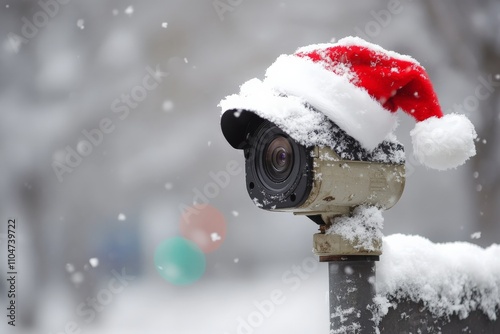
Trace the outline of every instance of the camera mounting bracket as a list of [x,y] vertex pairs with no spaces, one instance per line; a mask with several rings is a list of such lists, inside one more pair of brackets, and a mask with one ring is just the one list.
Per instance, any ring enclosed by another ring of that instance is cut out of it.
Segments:
[[313,237],[313,251],[319,258],[319,262],[343,261],[348,259],[352,260],[355,257],[361,257],[372,256],[377,258],[373,260],[378,260],[378,258],[382,253],[381,246],[383,241],[379,239],[373,241],[373,249],[367,249],[358,242],[348,240],[337,234],[316,233]]
[[[339,234],[333,233],[329,231],[331,226],[335,223],[335,218],[352,216],[352,208],[339,207],[338,209],[346,209],[333,212],[318,214],[315,219],[324,223],[319,225],[319,232],[313,235],[313,253],[318,256],[319,262],[342,261],[347,257],[373,257],[374,261],[378,261],[378,257],[382,254],[382,242],[381,238],[372,237],[369,249],[357,238],[350,240]],[[311,216],[310,218],[314,220]]]

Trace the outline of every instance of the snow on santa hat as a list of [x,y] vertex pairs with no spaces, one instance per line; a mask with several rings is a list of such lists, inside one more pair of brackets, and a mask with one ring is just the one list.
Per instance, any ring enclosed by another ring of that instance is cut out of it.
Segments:
[[282,55],[267,69],[265,80],[252,79],[241,86],[240,93],[228,96],[219,103],[223,112],[250,111],[274,123],[302,145],[328,145],[329,141],[324,119],[317,115],[319,111],[362,145],[366,150],[371,151],[391,135],[397,124],[396,112],[400,109],[415,119],[417,123],[411,133],[414,153],[419,162],[431,168],[445,170],[459,166],[476,154],[474,140],[477,135],[471,122],[463,115],[453,114],[443,115],[435,92],[424,68],[413,58],[390,51],[356,37],[347,37],[332,44],[313,45],[298,49],[294,55]]

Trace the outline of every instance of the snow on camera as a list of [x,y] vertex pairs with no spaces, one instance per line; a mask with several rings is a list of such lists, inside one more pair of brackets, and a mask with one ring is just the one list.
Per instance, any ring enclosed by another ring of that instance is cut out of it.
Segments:
[[344,216],[335,218],[332,225],[327,232],[329,234],[336,234],[341,236],[345,239],[356,243],[355,249],[365,249],[369,251],[374,251],[377,247],[378,240],[381,240],[383,236],[382,231],[384,219],[382,215],[382,210],[372,206],[360,206],[355,208],[352,216]]

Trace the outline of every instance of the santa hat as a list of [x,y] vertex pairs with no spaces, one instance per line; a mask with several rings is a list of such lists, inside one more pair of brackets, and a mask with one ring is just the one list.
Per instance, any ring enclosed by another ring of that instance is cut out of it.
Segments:
[[253,79],[242,85],[240,93],[226,97],[220,104],[224,112],[239,110],[251,111],[261,117],[273,122],[301,143],[307,145],[329,144],[323,137],[324,126],[314,111],[319,111],[360,143],[362,147],[370,152],[391,135],[397,123],[396,111],[401,110],[414,118],[417,123],[411,133],[414,153],[419,162],[434,169],[443,170],[459,166],[476,154],[474,140],[477,135],[471,122],[463,115],[453,114],[443,115],[435,92],[424,68],[413,58],[389,51],[356,37],[347,37],[333,44],[314,45],[298,49],[294,55],[281,55],[267,70],[265,80]]

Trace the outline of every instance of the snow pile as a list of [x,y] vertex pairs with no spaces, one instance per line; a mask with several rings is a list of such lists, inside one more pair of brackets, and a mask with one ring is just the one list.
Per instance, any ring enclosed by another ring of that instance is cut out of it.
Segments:
[[329,121],[330,125],[330,142],[327,146],[331,147],[338,155],[341,159],[345,160],[366,161],[388,163],[403,164],[405,161],[405,154],[403,145],[399,143],[394,135],[389,136],[378,146],[374,150],[370,151],[365,150],[357,140],[350,136],[333,122]]
[[339,235],[345,239],[351,241],[356,249],[364,249],[368,251],[374,251],[379,248],[378,245],[383,236],[382,231],[384,219],[381,210],[372,206],[359,206],[354,209],[352,216],[342,216],[334,219],[332,226],[328,229],[326,233]]
[[[229,95],[222,100],[219,105],[224,113],[228,110],[249,110],[254,112],[259,116],[275,124],[288,134],[299,143],[306,146],[330,146],[331,142],[330,126],[327,117],[322,113],[308,107],[305,100],[299,97],[281,94],[269,85],[256,78],[254,78],[244,83],[240,88],[239,94]],[[236,112],[235,117],[239,117]]]
[[377,265],[377,280],[376,287],[378,295],[375,301],[378,306],[380,317],[386,315],[390,307],[398,307],[389,303],[403,299],[415,302],[422,302],[431,313],[438,317],[456,315],[461,319],[467,318],[471,311],[480,310],[486,314],[491,320],[496,320],[500,307],[500,245],[495,244],[485,249],[466,242],[460,242],[436,244],[422,237],[396,234],[384,238],[382,259]]
[[[303,98],[280,93],[272,88],[268,84],[257,79],[252,79],[240,86],[240,93],[231,95],[222,100],[219,105],[224,112],[233,110],[233,117],[238,118],[243,110],[251,111],[260,117],[273,123],[281,129],[297,142],[307,147],[316,146],[332,148],[342,159],[350,160],[371,161],[400,164],[405,162],[405,155],[403,147],[392,133],[379,145],[371,151],[366,150],[359,142],[349,135],[323,113],[312,106]],[[346,108],[351,107],[346,104]]]

